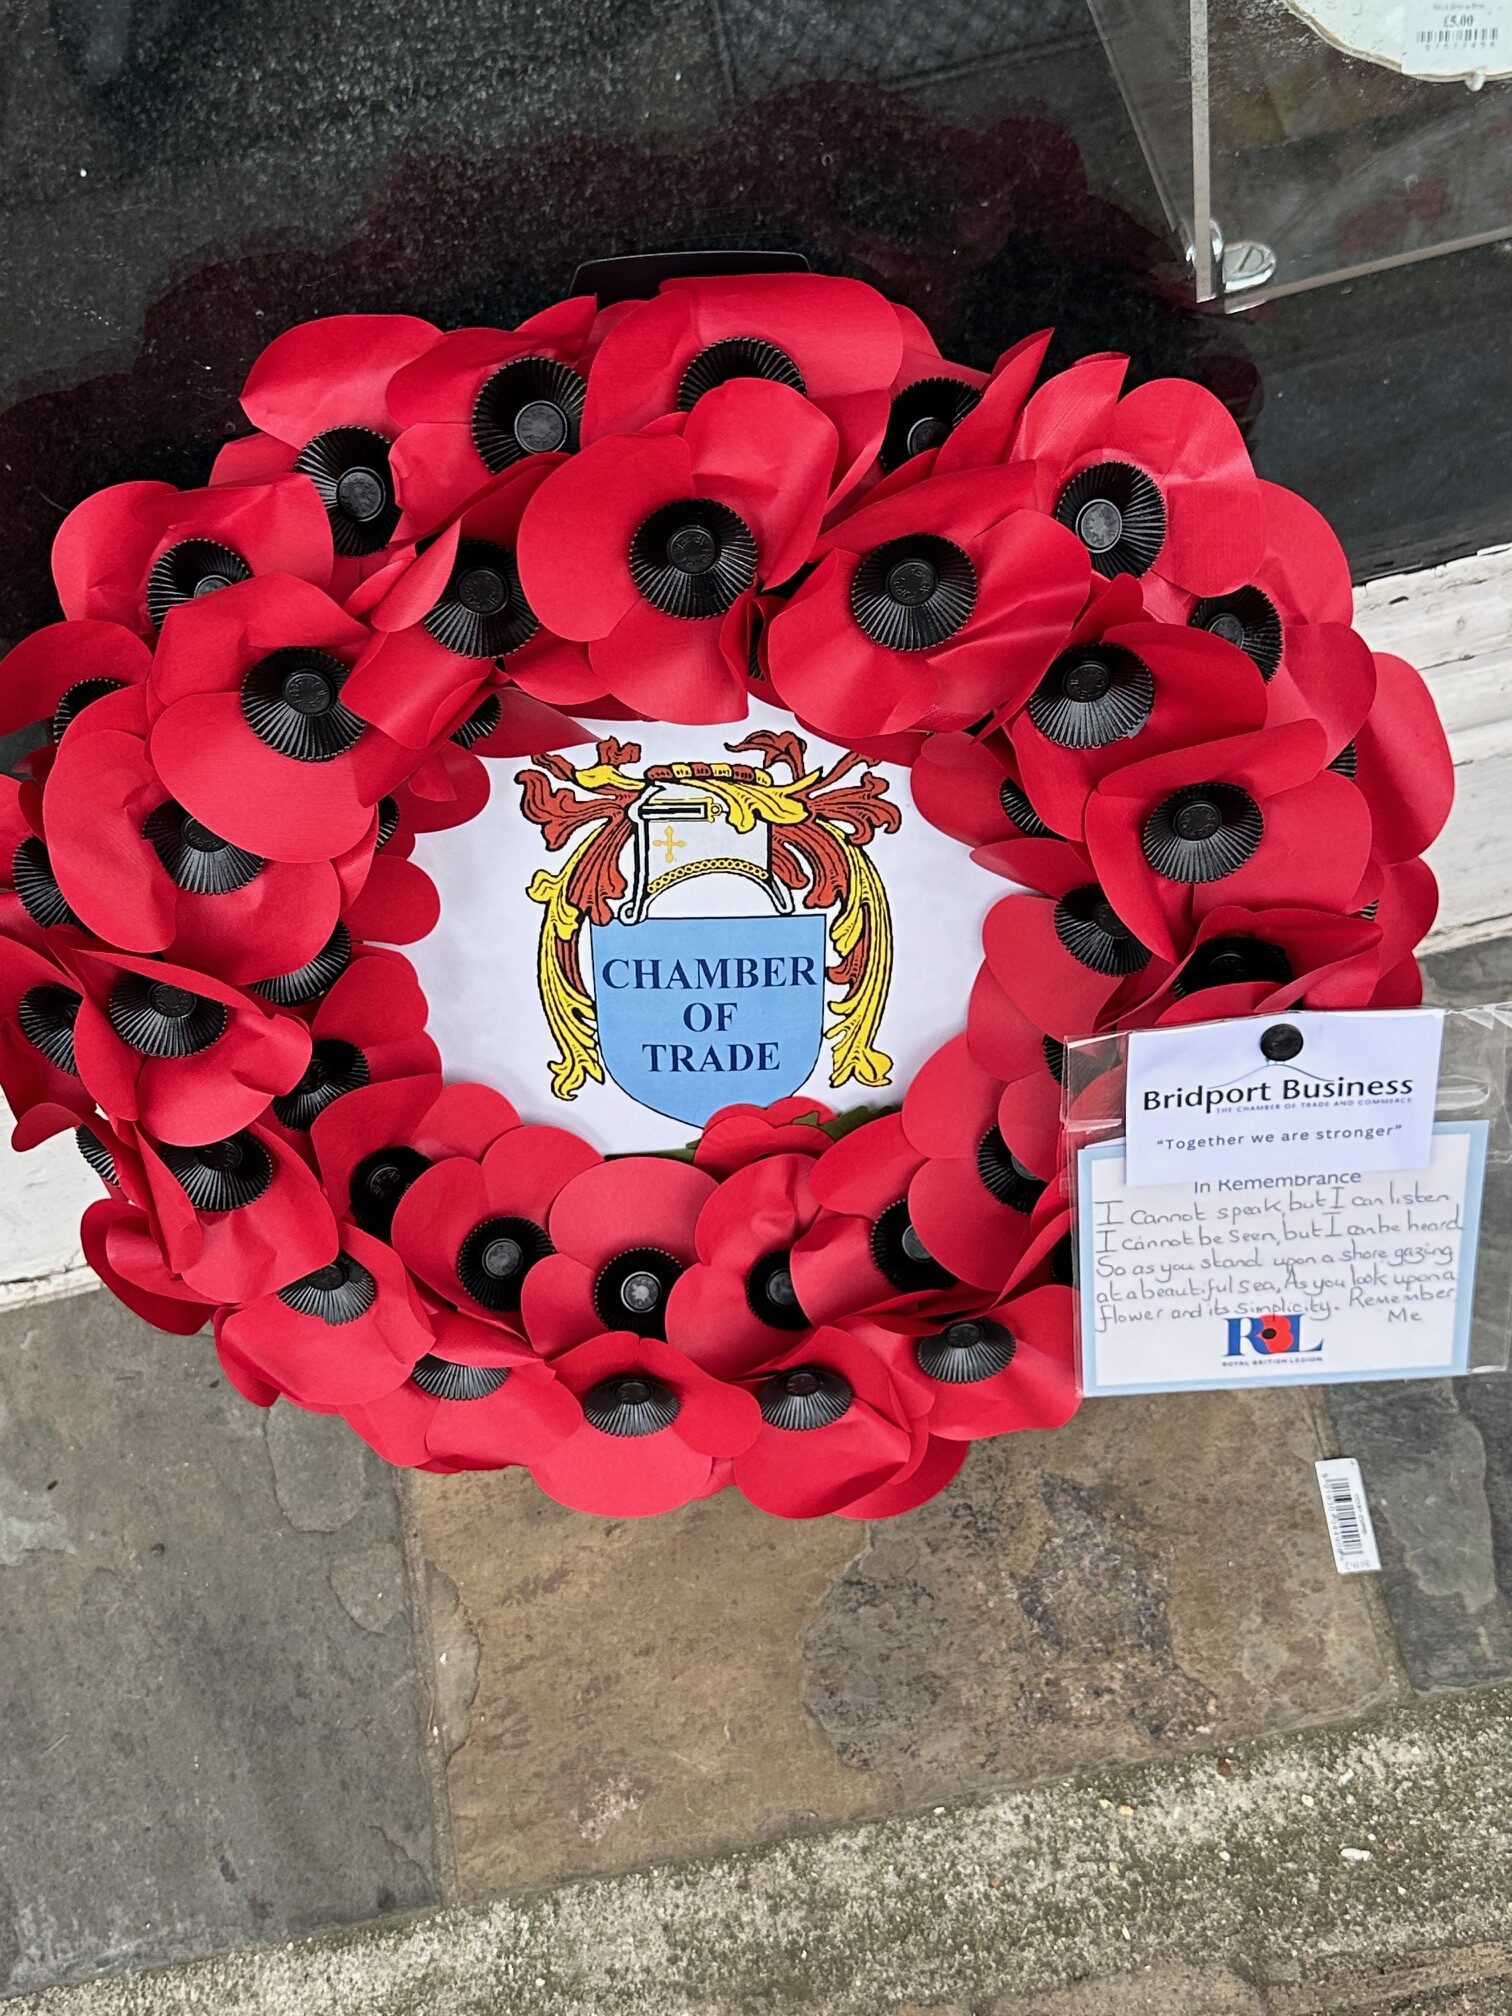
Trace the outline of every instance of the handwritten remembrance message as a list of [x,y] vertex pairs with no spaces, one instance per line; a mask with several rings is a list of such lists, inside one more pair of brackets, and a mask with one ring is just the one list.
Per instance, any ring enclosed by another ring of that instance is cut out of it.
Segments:
[[1083,1377],[1087,1393],[1224,1384],[1237,1380],[1353,1379],[1463,1370],[1473,1278],[1485,1129],[1457,1124],[1436,1130],[1427,1168],[1409,1172],[1331,1171],[1299,1180],[1285,1175],[1211,1177],[1195,1182],[1128,1188],[1122,1142],[1085,1150],[1079,1159]]

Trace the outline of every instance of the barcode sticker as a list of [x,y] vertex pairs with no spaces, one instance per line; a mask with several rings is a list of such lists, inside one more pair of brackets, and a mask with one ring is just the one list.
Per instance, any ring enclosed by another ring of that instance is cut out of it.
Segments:
[[1423,76],[1460,76],[1480,70],[1494,70],[1504,67],[1512,34],[1512,0],[1405,0],[1403,67],[1405,74]]
[[1317,1461],[1316,1468],[1321,1496],[1337,1569],[1341,1574],[1380,1571],[1380,1560],[1358,1459],[1344,1458]]

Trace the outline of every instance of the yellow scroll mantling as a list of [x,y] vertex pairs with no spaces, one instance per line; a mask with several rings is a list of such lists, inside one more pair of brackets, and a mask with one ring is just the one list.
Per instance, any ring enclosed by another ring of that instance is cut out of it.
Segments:
[[[883,879],[863,848],[856,846],[841,826],[814,811],[805,795],[824,773],[814,770],[787,783],[698,775],[697,785],[722,802],[733,830],[748,834],[758,822],[785,828],[812,822],[839,848],[846,870],[844,892],[830,923],[829,939],[838,963],[847,963],[859,952],[860,966],[828,1006],[832,1019],[822,1032],[831,1049],[829,1082],[833,1089],[855,1081],[871,1089],[889,1084],[894,1060],[875,1043],[894,977],[894,940],[890,908]],[[555,1097],[570,1102],[589,1080],[605,1083],[593,997],[570,977],[570,953],[582,934],[583,914],[566,893],[580,859],[598,833],[594,823],[558,869],[537,869],[527,889],[528,898],[544,907],[536,962],[539,991],[548,1026],[560,1053],[549,1064]],[[592,795],[611,787],[622,793],[639,794],[647,783],[615,765],[601,762],[573,771],[574,782]]]
[[844,994],[829,1004],[833,1020],[823,1033],[832,1046],[830,1080],[832,1089],[854,1081],[873,1088],[889,1084],[894,1060],[874,1044],[890,991],[894,961],[894,941],[890,908],[882,878],[868,856],[829,821],[819,821],[842,846],[848,870],[846,895],[831,923],[830,936],[835,953],[843,961],[860,947],[863,964]]
[[578,859],[593,838],[592,828],[558,870],[538,869],[528,885],[528,898],[544,906],[537,956],[538,988],[547,1023],[559,1053],[549,1064],[554,1095],[564,1101],[573,1099],[588,1080],[606,1081],[598,1044],[594,999],[569,978],[564,953],[576,943],[582,924],[582,914],[567,898],[566,889]]

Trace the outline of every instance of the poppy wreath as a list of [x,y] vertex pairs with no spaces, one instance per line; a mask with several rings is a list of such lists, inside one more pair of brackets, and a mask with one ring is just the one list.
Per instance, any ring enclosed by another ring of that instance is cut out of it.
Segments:
[[[859,281],[772,269],[675,275],[636,299],[577,294],[511,329],[442,330],[409,315],[340,315],[289,329],[259,356],[241,396],[250,431],[222,446],[203,489],[125,481],[80,502],[56,533],[52,572],[63,617],[15,645],[0,670],[0,733],[46,729],[0,790],[0,1077],[23,1149],[68,1129],[103,1187],[80,1229],[88,1261],[127,1307],[174,1333],[212,1329],[224,1374],[249,1401],[338,1414],[389,1461],[442,1473],[523,1465],[553,1499],[596,1515],[649,1515],[731,1487],[778,1517],[896,1515],[943,1488],[975,1439],[1065,1423],[1077,1404],[1060,1080],[1070,1038],[1279,1009],[1411,1006],[1437,889],[1420,856],[1448,816],[1453,776],[1441,726],[1419,674],[1356,635],[1344,552],[1315,509],[1255,474],[1234,419],[1211,393],[1180,379],[1127,386],[1127,359],[1098,354],[1046,376],[1047,332],[1014,344],[988,373],[947,361],[917,316]],[[906,765],[917,810],[1004,881],[958,1030],[916,1074],[899,1108],[838,1116],[807,1096],[717,1111],[684,1153],[606,1156],[567,1129],[526,1122],[499,1087],[446,1081],[407,946],[436,925],[438,893],[412,857],[418,837],[475,816],[497,765],[547,758],[590,739],[577,718],[735,724],[756,696],[868,759]]]

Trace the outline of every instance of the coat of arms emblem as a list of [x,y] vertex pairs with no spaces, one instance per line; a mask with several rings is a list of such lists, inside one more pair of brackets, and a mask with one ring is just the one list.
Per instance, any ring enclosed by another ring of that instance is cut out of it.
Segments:
[[536,870],[527,893],[542,911],[536,970],[541,1007],[557,1051],[549,1069],[555,1097],[571,1101],[587,1082],[610,1080],[641,1105],[694,1127],[731,1102],[769,1103],[805,1085],[828,1046],[828,1085],[886,1086],[893,1064],[877,1040],[892,981],[893,935],[886,889],[869,849],[878,832],[896,832],[901,816],[883,777],[852,752],[811,769],[805,740],[795,733],[762,731],[726,746],[732,760],[641,764],[640,745],[604,738],[585,767],[558,753],[541,755],[519,775],[523,811],[562,864]]

